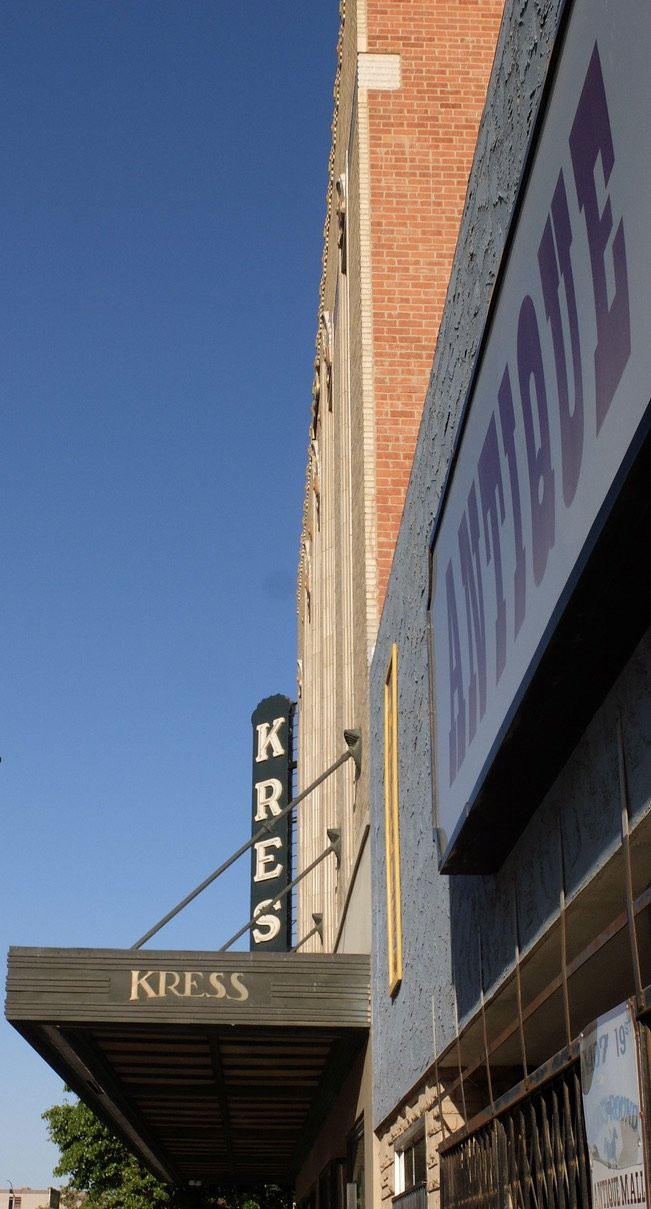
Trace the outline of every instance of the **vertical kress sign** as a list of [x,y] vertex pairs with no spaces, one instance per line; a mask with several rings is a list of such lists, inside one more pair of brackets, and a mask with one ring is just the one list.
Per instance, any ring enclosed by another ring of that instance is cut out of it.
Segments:
[[274,695],[261,701],[252,715],[253,745],[252,834],[257,835],[263,828],[266,832],[253,844],[251,872],[251,915],[256,921],[251,930],[250,950],[285,952],[291,947],[291,913],[289,895],[277,900],[273,896],[283,890],[290,882],[291,852],[291,836],[290,815],[278,818],[291,797],[292,755],[291,732],[293,705],[284,695]]

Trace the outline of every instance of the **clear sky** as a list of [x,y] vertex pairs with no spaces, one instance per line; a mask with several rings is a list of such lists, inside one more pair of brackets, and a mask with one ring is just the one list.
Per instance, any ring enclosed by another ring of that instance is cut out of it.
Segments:
[[[295,696],[296,622],[295,587],[309,421],[338,19],[338,0],[2,0],[0,7],[0,484],[2,553],[0,782],[3,885],[0,946],[129,947],[247,837],[250,829],[251,711],[270,692]],[[39,1114],[62,1097],[62,1083],[3,1019],[0,1028],[0,1185],[47,1187],[56,1159]],[[152,943],[161,948],[216,948],[248,918],[248,865],[245,858],[224,885],[210,888]]]

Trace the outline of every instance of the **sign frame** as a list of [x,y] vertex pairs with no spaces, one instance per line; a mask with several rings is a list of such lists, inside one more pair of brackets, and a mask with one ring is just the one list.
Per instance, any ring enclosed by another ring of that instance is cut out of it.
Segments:
[[291,880],[291,813],[276,819],[291,800],[293,764],[293,703],[284,695],[276,694],[261,701],[252,714],[253,740],[252,765],[252,835],[257,835],[263,827],[267,833],[254,843],[251,852],[251,916],[255,921],[250,931],[250,951],[286,952],[290,949],[292,924],[290,895],[276,900],[273,895],[286,889]]
[[[633,119],[625,126],[621,95],[613,106],[610,30],[629,24],[625,56],[638,38],[645,48],[651,41],[648,14],[635,0],[614,12],[614,0],[577,0],[565,7],[493,299],[461,419],[429,548],[430,590],[427,604],[433,770],[433,815],[442,872],[490,872],[498,868],[641,631],[647,599],[626,618],[614,584],[607,585],[608,609],[626,632],[614,639],[612,656],[594,678],[595,691],[568,707],[568,741],[531,721],[537,712],[555,727],[553,689],[573,641],[570,604],[581,619],[589,593],[580,599],[580,583],[600,580],[595,568],[608,540],[617,550],[624,506],[635,516],[638,502],[625,496],[631,472],[649,454],[651,361],[642,330],[648,250],[637,264],[642,218],[630,199],[639,183],[632,166]],[[610,222],[600,261],[594,240],[594,205],[604,227]],[[581,385],[582,448],[570,440]],[[601,134],[586,133],[585,122],[596,105],[603,118]],[[514,780],[518,817],[508,817],[503,797]],[[640,171],[651,176],[651,138]],[[585,632],[600,636],[601,619],[595,614]],[[610,169],[600,183],[595,179],[602,160]],[[609,294],[604,305],[602,285],[610,270]],[[510,531],[503,528],[510,507]]]
[[583,1108],[590,1163],[593,1206],[597,1209],[619,1209],[631,1205],[646,1207],[648,1186],[645,1139],[646,1126],[640,1065],[639,1034],[631,1000],[598,1017],[580,1035],[580,1064]]

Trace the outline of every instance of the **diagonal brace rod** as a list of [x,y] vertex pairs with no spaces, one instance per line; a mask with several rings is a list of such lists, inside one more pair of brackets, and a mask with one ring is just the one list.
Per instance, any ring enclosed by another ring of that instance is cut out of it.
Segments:
[[297,952],[313,935],[318,935],[323,943],[323,915],[320,913],[311,915],[314,921],[314,927],[303,936],[301,940],[296,943],[289,952]]
[[350,758],[355,761],[356,779],[359,774],[361,759],[361,736],[358,731],[344,731],[347,749],[332,765],[294,798],[278,814],[273,816],[273,822],[265,824],[256,832],[199,885],[147,932],[132,946],[132,950],[138,950],[231,866],[257,842],[269,832],[270,828],[301,802]]
[[[276,895],[273,900],[274,905],[287,896],[298,883],[302,880],[331,853],[336,853],[338,863],[341,847],[340,831],[330,830],[328,834],[330,842],[324,851],[314,860],[291,882]],[[256,923],[258,916],[259,910],[223,945],[216,951],[224,952],[238,939]]]

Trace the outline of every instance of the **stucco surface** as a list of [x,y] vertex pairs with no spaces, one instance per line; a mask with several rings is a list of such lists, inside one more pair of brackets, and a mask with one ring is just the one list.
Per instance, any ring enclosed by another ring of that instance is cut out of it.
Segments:
[[[644,639],[497,875],[449,877],[439,874],[432,830],[427,648],[428,546],[464,402],[466,398],[545,77],[563,9],[561,0],[519,0],[507,3],[475,159],[401,527],[371,671],[372,832],[374,939],[373,948],[374,1124],[382,1122],[431,1065],[434,1052],[453,1041],[456,1029],[477,1011],[480,993],[498,985],[513,964],[516,923],[522,949],[531,946],[557,913],[561,883],[561,829],[566,893],[571,896],[601,865],[619,842],[620,830],[616,719],[622,718],[633,816],[648,810],[651,775],[649,690],[651,639]],[[398,995],[390,999],[387,972],[383,760],[383,695],[386,670],[393,641],[399,646],[399,761],[404,977]]]

